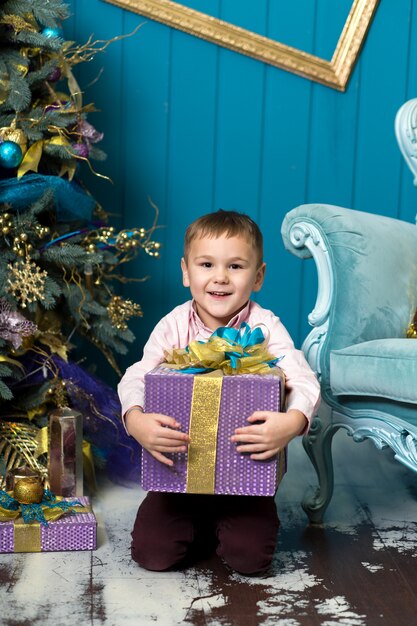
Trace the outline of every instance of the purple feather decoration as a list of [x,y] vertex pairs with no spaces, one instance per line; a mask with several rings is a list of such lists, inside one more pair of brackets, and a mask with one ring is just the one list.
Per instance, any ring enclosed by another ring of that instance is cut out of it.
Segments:
[[[127,435],[120,417],[120,404],[116,391],[111,387],[91,374],[75,363],[65,361],[56,355],[48,356],[59,371],[61,379],[65,380],[70,406],[82,413],[83,417],[83,437],[92,444],[93,454],[99,466],[100,459],[105,463],[107,475],[113,482],[121,484],[132,482],[138,484],[140,479],[141,453],[141,447],[133,438]],[[28,353],[22,360],[26,373],[24,379],[12,385],[14,394],[24,392],[24,387],[44,383],[46,378],[53,378],[49,367],[44,367],[39,354],[28,359]]]

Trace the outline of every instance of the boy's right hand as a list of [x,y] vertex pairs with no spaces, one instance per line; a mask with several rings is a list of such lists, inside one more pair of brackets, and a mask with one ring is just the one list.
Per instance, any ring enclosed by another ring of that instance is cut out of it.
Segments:
[[149,451],[150,454],[159,461],[169,466],[173,466],[173,461],[161,453],[184,452],[187,450],[187,445],[190,440],[188,434],[178,431],[180,424],[173,418],[165,415],[154,413],[143,413],[139,408],[128,412],[125,421],[128,433],[136,439],[142,447]]

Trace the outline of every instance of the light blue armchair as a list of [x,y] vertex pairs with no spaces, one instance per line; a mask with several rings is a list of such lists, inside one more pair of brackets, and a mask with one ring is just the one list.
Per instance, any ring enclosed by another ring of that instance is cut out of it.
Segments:
[[282,232],[285,248],[303,259],[314,257],[318,273],[318,293],[315,307],[308,319],[313,329],[304,342],[303,349],[310,364],[319,377],[323,398],[320,410],[303,442],[306,450],[317,472],[319,485],[317,491],[304,499],[303,506],[311,521],[319,523],[332,496],[333,486],[333,472],[331,446],[333,436],[338,429],[345,428],[356,442],[369,438],[380,448],[388,446],[393,450],[396,458],[411,469],[417,472],[417,340],[406,338],[407,329],[414,316],[417,305],[417,227],[413,224],[381,216],[323,204],[311,204],[298,207],[287,214],[282,225]]

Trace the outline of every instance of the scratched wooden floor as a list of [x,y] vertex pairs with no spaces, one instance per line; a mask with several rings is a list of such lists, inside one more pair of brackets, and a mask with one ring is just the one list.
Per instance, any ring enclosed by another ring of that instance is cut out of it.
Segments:
[[279,508],[282,524],[279,547],[271,576],[251,580],[228,571],[215,556],[183,572],[153,573],[142,570],[129,559],[129,533],[139,500],[144,496],[141,490],[119,487],[103,482],[93,503],[99,522],[99,546],[95,552],[0,555],[0,625],[5,626],[60,626],[79,625],[132,626],[193,624],[200,626],[380,626],[413,626],[417,624],[417,499],[416,476],[393,460],[390,451],[377,451],[370,442],[355,444],[343,431],[335,437],[336,475],[335,494],[322,527],[310,527],[299,503],[305,488],[314,482],[314,475],[299,441],[291,443],[289,471],[280,489]]

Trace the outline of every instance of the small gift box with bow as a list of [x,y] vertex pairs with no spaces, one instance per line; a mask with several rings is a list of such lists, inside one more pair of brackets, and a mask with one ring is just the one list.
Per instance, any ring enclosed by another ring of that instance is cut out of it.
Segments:
[[27,552],[36,552],[92,550],[96,549],[96,533],[97,523],[87,497],[71,498],[63,498],[55,496],[50,490],[41,488],[40,477],[36,477],[36,472],[31,472],[24,467],[25,471],[13,477],[12,491],[0,491],[0,553]]
[[181,425],[181,430],[189,434],[191,442],[186,453],[167,454],[174,460],[173,468],[162,464],[144,449],[142,457],[142,487],[149,491],[215,494],[273,496],[286,470],[286,449],[271,459],[264,461],[252,460],[250,456],[236,451],[236,444],[229,440],[236,428],[248,425],[247,418],[256,410],[280,411],[283,404],[285,378],[281,369],[275,365],[280,359],[269,354],[265,348],[265,339],[260,327],[251,331],[247,324],[242,324],[241,329],[220,328],[205,342],[193,341],[187,348],[175,350],[167,356],[167,362],[145,375],[145,412],[161,413],[175,418]]

